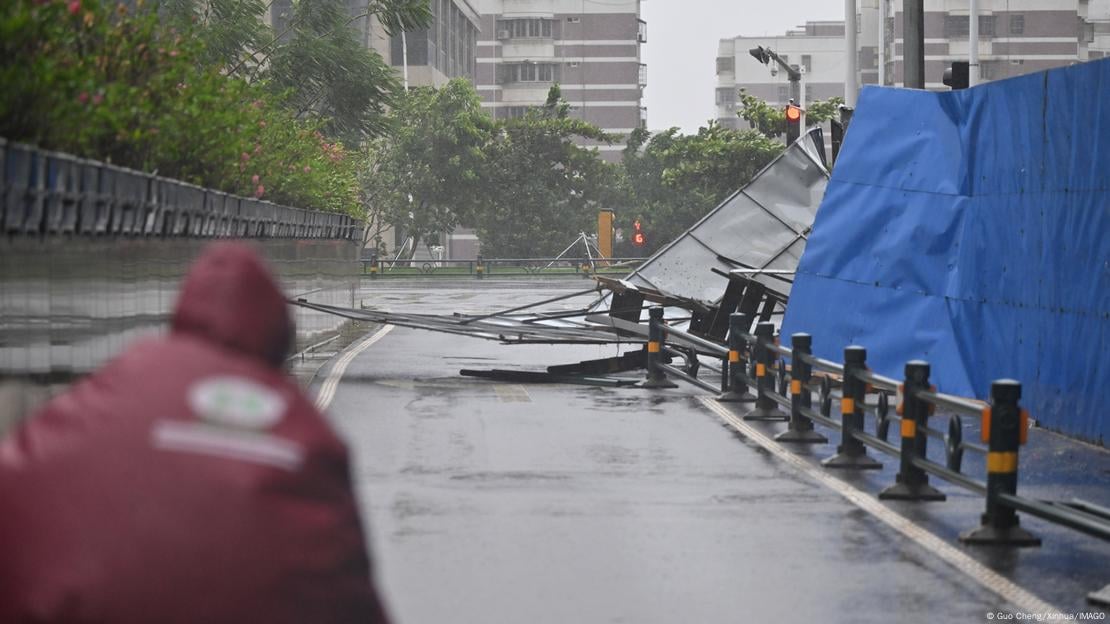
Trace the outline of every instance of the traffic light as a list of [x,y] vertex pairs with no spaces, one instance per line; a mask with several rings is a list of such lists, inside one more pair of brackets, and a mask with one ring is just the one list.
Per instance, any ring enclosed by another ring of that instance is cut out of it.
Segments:
[[800,138],[802,112],[801,108],[792,102],[784,109],[786,124],[786,141],[787,145],[791,145]]
[[945,85],[949,86],[952,90],[965,89],[969,87],[969,61],[954,61],[949,68],[944,71],[942,80]]
[[646,243],[646,238],[641,228],[641,223],[638,219],[633,222],[633,233],[631,238],[632,244],[636,247],[643,247]]

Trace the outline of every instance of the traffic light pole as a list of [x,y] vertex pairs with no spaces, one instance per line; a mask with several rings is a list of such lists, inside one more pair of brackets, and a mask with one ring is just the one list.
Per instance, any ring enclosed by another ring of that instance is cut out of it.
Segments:
[[904,72],[904,87],[909,88],[924,89],[925,85],[924,32],[924,0],[904,0],[903,8]]
[[968,84],[971,88],[979,83],[980,74],[979,51],[979,21],[978,0],[969,0],[969,67]]

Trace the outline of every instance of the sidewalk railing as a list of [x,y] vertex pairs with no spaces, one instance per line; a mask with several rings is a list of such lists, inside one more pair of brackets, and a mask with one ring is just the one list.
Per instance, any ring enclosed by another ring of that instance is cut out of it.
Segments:
[[[938,392],[929,382],[930,364],[920,360],[907,361],[901,381],[870,372],[864,346],[845,346],[843,364],[813,356],[811,335],[793,333],[790,348],[779,345],[772,322],[757,322],[753,333],[748,333],[754,319],[750,314],[732,313],[727,347],[665,324],[661,308],[652,308],[650,315],[646,387],[674,387],[667,377],[674,377],[715,393],[717,387],[698,378],[698,354],[722,360],[719,401],[755,403],[745,420],[780,420],[789,425],[775,440],[792,443],[827,443],[827,438],[815,430],[814,422],[841,433],[836,453],[821,463],[828,469],[877,469],[882,465],[867,453],[868,448],[897,458],[900,466],[894,484],[881,491],[878,498],[914,501],[944,501],[945,495],[928,483],[930,475],[986,497],[986,507],[979,526],[960,535],[961,541],[971,544],[1039,545],[1041,540],[1020,527],[1017,512],[1023,512],[1110,541],[1110,510],[1082,501],[1057,502],[1032,500],[1017,495],[1019,449],[1028,440],[1029,414],[1020,406],[1021,383],[1005,378],[992,382],[990,403]],[[985,456],[986,482],[982,483],[961,472],[965,451]],[[982,445],[963,439],[963,418],[978,418],[980,423]],[[944,443],[944,465],[927,459],[927,444],[930,437]],[[939,406],[948,413],[947,433],[930,427],[928,422]],[[653,352],[683,356],[687,365],[680,369],[651,356]],[[888,441],[891,423],[898,425],[899,444]],[[833,419],[833,404],[839,398],[840,420]],[[865,428],[868,414],[875,424],[872,433]],[[813,392],[817,392],[818,408],[813,407]],[[834,391],[834,382],[841,387],[838,395]]]
[[47,236],[60,235],[215,238],[221,237],[361,240],[362,224],[350,216],[288,207],[256,199],[237,196],[171,179],[60,153],[50,152],[0,139],[0,230],[5,235]]

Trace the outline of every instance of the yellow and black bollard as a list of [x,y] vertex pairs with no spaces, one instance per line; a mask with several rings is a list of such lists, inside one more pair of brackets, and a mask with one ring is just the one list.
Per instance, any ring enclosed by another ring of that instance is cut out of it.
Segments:
[[928,474],[914,463],[915,458],[926,459],[927,438],[925,429],[932,405],[917,396],[917,392],[931,389],[929,384],[930,366],[926,361],[914,360],[905,365],[905,376],[902,388],[903,403],[896,408],[901,416],[901,437],[900,468],[894,484],[879,493],[879,499],[903,500],[946,501],[946,496],[928,483]]
[[802,414],[802,409],[812,409],[812,395],[809,386],[812,375],[812,365],[803,359],[812,353],[812,337],[806,333],[796,333],[791,336],[791,365],[792,369],[790,383],[791,411],[788,429],[774,437],[776,441],[802,443],[827,443],[827,438],[814,430],[813,421]]
[[856,372],[866,370],[866,349],[861,346],[847,346],[844,351],[844,374],[841,404],[842,426],[842,440],[837,449],[837,454],[823,461],[823,465],[828,468],[879,469],[883,465],[866,454],[866,446],[852,434],[856,431],[862,431],[864,426],[863,406],[866,396],[866,383],[856,377]]
[[729,351],[723,373],[728,385],[717,400],[723,402],[749,402],[755,400],[755,396],[751,394],[743,377],[744,367],[744,355],[747,348],[747,343],[743,336],[751,327],[752,315],[744,313],[732,313],[729,318],[729,331],[727,339]]
[[647,352],[647,378],[638,385],[645,388],[676,388],[676,384],[668,380],[665,373],[658,365],[662,359],[666,332],[663,321],[663,307],[655,306],[649,309],[649,338],[646,346]]
[[1027,440],[1028,415],[1020,408],[1021,383],[1007,379],[993,382],[991,388],[991,405],[982,411],[982,437],[988,443],[986,512],[982,515],[980,528],[960,534],[961,542],[976,545],[1040,546],[1041,540],[1019,526],[1019,520],[1015,508],[1005,505],[1000,499],[1001,495],[1016,495],[1019,446]]
[[781,421],[789,418],[779,410],[778,405],[770,395],[774,390],[774,381],[771,374],[774,360],[773,353],[767,346],[773,341],[774,327],[773,323],[767,322],[761,322],[756,325],[755,334],[757,341],[753,348],[753,353],[755,361],[755,375],[757,387],[755,407],[752,411],[743,416],[743,420],[772,420]]
[[475,264],[474,268],[475,274],[477,279],[484,279],[485,267],[483,257],[482,255],[477,255]]
[[376,279],[379,274],[379,263],[378,256],[376,253],[371,255],[370,262],[370,266],[369,268],[371,279]]

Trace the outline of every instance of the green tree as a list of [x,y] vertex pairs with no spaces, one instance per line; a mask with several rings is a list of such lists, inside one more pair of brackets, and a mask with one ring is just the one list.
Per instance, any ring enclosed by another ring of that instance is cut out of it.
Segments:
[[584,139],[606,144],[614,139],[587,122],[570,117],[568,108],[557,85],[550,90],[546,105],[528,111],[523,117],[500,122],[491,149],[484,182],[487,188],[486,205],[475,214],[472,225],[476,226],[484,255],[507,257],[543,257],[559,253],[581,233],[593,231],[597,209],[614,206],[620,198],[617,167],[603,161],[596,149],[578,146],[575,142]]
[[623,254],[649,252],[672,240],[731,194],[746,184],[784,148],[781,144],[754,130],[730,130],[712,122],[692,135],[682,135],[674,128],[654,135],[642,130],[633,133],[623,154],[625,186],[631,210],[618,215],[621,228],[628,233],[634,219],[640,219],[648,239],[647,248],[634,250],[625,244],[619,252]]
[[152,6],[136,9],[87,0],[42,3],[34,0],[16,0],[0,16],[0,130],[0,136],[188,181],[196,184],[308,208],[350,212],[357,207],[357,187],[353,162],[342,147],[318,134],[319,122],[295,120],[281,102],[262,88],[224,74],[223,67],[204,63],[204,50],[190,30],[166,28]]
[[[782,108],[770,105],[765,101],[750,94],[740,89],[740,110],[738,116],[749,122],[750,127],[770,138],[777,138],[785,135],[786,129],[785,113]],[[806,108],[806,125],[810,126],[819,124],[839,116],[839,108],[845,101],[840,97],[833,97],[826,100],[810,102]]]
[[365,164],[361,178],[370,240],[379,240],[384,230],[391,226],[427,245],[436,244],[441,233],[451,231],[463,220],[471,219],[485,203],[488,189],[484,178],[491,144],[494,139],[494,122],[480,107],[480,101],[474,88],[466,79],[455,79],[440,89],[416,88],[401,98],[389,118],[393,131],[371,141],[364,150]]
[[271,29],[261,20],[272,3],[259,0],[162,0],[170,22],[180,27],[191,25],[204,46],[204,61],[224,66],[228,73],[265,86],[282,100],[299,119],[320,118],[328,135],[340,138],[350,145],[387,130],[386,111],[396,103],[402,89],[395,72],[378,54],[361,43],[353,26],[355,22],[376,16],[389,34],[425,27],[431,22],[428,0],[363,0],[353,16],[348,0],[301,0],[294,2],[280,33]]

